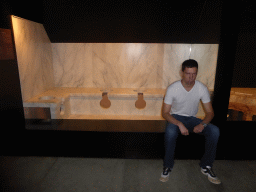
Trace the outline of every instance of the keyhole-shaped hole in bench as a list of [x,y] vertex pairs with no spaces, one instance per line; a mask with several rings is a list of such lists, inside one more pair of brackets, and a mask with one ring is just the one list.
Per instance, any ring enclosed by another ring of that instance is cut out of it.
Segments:
[[107,92],[103,92],[102,95],[102,100],[100,102],[100,106],[104,108],[109,108],[111,105],[111,103],[109,99],[108,100]]
[[146,107],[146,103],[144,99],[143,98],[143,93],[138,93],[138,99],[135,103],[135,107],[139,109],[142,109]]

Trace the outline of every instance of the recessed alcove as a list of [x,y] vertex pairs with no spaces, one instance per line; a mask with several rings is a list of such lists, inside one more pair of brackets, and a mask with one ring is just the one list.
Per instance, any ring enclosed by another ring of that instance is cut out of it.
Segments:
[[231,116],[228,120],[231,121],[254,121],[256,114],[256,96],[255,98],[256,93],[256,89],[254,88],[234,88],[232,87],[231,89],[229,103],[228,109]]
[[[149,43],[51,43],[43,25],[38,23],[14,16],[11,16],[12,24],[20,78],[23,106],[28,108],[37,107],[46,107],[50,109],[51,119],[63,119],[136,120],[164,120],[161,114],[162,107],[166,89],[170,84],[181,79],[180,75],[182,62],[190,58],[198,61],[199,66],[198,71],[197,80],[205,84],[213,98],[215,77],[219,44],[205,44]],[[101,107],[102,93],[106,93],[111,104],[108,108]],[[134,105],[138,99],[138,94],[143,94],[143,98],[146,103],[145,107],[138,108]],[[204,118],[205,112],[200,101],[197,117]]]

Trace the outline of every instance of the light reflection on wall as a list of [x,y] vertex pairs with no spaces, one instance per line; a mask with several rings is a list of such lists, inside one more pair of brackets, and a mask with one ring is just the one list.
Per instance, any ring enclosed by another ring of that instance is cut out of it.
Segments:
[[141,55],[142,49],[142,44],[138,43],[127,43],[127,55],[130,57],[137,57]]

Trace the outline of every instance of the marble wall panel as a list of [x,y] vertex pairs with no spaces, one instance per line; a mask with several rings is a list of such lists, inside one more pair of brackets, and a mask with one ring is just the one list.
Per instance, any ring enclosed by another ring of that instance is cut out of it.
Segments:
[[43,25],[38,23],[21,18],[12,15],[13,32],[18,64],[20,80],[23,102],[55,86],[54,81],[53,71],[52,56],[52,52],[51,43],[43,26]]
[[107,109],[100,106],[100,104],[101,98],[95,98],[97,97],[92,98],[86,97],[71,97],[70,102],[71,110],[71,114],[80,115],[142,115],[157,116],[161,116],[161,112],[163,99],[159,98],[149,98],[145,99],[146,103],[146,107],[143,109],[139,109],[135,107],[136,98],[109,98],[111,102],[111,106]]
[[126,114],[130,113],[126,110],[124,110],[124,104],[127,102],[129,102],[129,100],[115,99],[111,99],[111,106],[108,108],[104,108],[100,106],[100,104],[101,98],[93,98],[75,97],[71,97],[70,103],[71,105],[71,113],[74,114],[93,115],[119,115]]
[[108,88],[135,88],[142,87],[151,88],[162,87],[163,61],[163,44],[124,43],[52,43],[53,51],[53,56],[55,83],[57,87],[85,87]]
[[118,43],[94,43],[96,44],[92,44],[92,74],[91,74],[93,78],[93,87],[102,88],[121,88],[123,87],[124,65],[122,56],[123,54],[124,48],[124,44]]
[[197,79],[206,85],[210,89],[214,89],[215,76],[218,51],[218,44],[167,44],[145,43],[59,43],[53,43],[53,58],[55,81],[56,87],[85,87],[108,88],[161,88],[165,89],[169,85],[174,82],[181,79],[181,68],[182,62],[189,58],[197,60],[199,64],[199,69]]
[[124,45],[126,48],[124,60],[125,68],[124,84],[124,88],[156,88],[162,85],[162,74],[163,64],[161,59],[163,55],[162,44],[148,43],[149,44],[143,43],[128,43]]
[[[164,62],[163,67],[164,65],[163,84],[164,84],[163,88],[176,81],[181,79],[181,71],[182,63],[186,60],[190,58],[196,60],[198,63],[198,72],[197,79],[206,85],[210,90],[214,90],[215,76],[217,63],[218,49],[218,44],[164,44]],[[191,48],[191,54],[190,51],[190,46]]]
[[56,87],[93,87],[92,70],[93,69],[92,62],[92,44],[80,43],[52,43],[53,62],[54,74],[55,83]]
[[189,59],[189,51],[190,45],[186,44],[164,44],[164,53],[163,58],[164,56],[163,63],[163,87],[161,88],[165,88],[172,83],[176,81],[181,79],[181,75],[180,71],[181,69],[181,65],[184,60]]
[[205,84],[209,89],[213,90],[214,88],[215,78],[217,62],[218,50],[218,44],[194,44],[193,46],[192,44],[191,59],[197,60],[199,67],[198,71],[197,80],[198,80]]

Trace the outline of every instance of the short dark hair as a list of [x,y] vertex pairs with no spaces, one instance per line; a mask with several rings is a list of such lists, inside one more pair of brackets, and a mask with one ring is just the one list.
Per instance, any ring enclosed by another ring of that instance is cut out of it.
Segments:
[[185,67],[189,68],[196,67],[198,70],[198,62],[192,59],[188,59],[190,60],[185,60],[182,64],[182,70],[184,73]]

